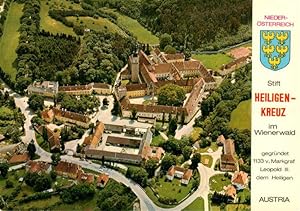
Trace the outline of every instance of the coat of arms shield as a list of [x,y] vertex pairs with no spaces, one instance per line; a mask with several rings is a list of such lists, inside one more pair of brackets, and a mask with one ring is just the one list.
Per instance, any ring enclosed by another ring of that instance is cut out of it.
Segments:
[[290,30],[261,30],[260,33],[260,60],[263,66],[271,70],[276,71],[282,69],[288,65],[290,61],[290,46],[291,34]]

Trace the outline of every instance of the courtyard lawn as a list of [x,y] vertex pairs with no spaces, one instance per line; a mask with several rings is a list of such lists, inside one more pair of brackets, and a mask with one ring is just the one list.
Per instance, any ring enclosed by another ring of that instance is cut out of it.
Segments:
[[231,128],[244,129],[251,129],[251,100],[246,100],[248,101],[242,101],[237,107],[231,114],[231,118],[229,124],[229,125]]
[[[71,27],[68,27],[66,26],[62,23],[51,18],[48,14],[50,6],[48,4],[47,6],[47,1],[43,0],[45,1],[41,1],[40,18],[41,18],[40,22],[40,26],[41,30],[44,30],[54,34],[62,33],[71,35],[76,36],[76,35]],[[50,1],[53,2],[55,1]],[[67,9],[66,7],[65,9]]]
[[206,68],[214,70],[220,70],[220,67],[224,64],[226,64],[232,61],[233,59],[229,56],[225,54],[219,53],[217,54],[193,54],[192,57],[194,59],[201,61]]
[[16,70],[14,66],[13,65],[14,62],[17,57],[16,50],[18,46],[19,42],[19,37],[20,35],[18,31],[20,26],[20,19],[22,15],[23,4],[19,4],[15,2],[12,2],[10,7],[4,27],[3,35],[0,39],[0,53],[1,57],[0,62],[0,66],[4,71],[10,75],[13,81],[15,80],[16,74]]
[[128,80],[122,80],[121,83],[121,85],[125,85],[124,86],[128,84],[130,81]]
[[110,32],[115,33],[119,33],[120,35],[127,36],[127,34],[121,29],[116,25],[108,20],[109,19],[102,18],[100,17],[96,19],[91,17],[78,17],[78,20],[77,17],[67,17],[67,20],[72,22],[76,25],[80,25],[82,24],[87,28],[97,31],[103,31],[107,30]]
[[210,179],[210,190],[219,192],[223,190],[224,190],[223,187],[228,185],[231,184],[230,178],[229,180],[228,178],[223,175],[225,174],[217,174],[219,175],[212,176]]
[[159,135],[154,137],[153,138],[151,144],[151,146],[159,146],[160,143],[165,142],[165,141],[161,135]]
[[183,209],[183,211],[204,211],[204,201],[202,197],[199,197],[195,199],[190,205]]
[[[213,160],[212,156],[208,155],[201,155],[201,163],[206,166],[210,168],[212,165]],[[208,160],[207,164],[204,163]]]
[[192,132],[190,136],[194,142],[198,140],[199,140],[200,134],[203,130],[202,128],[198,127],[194,127]]
[[105,10],[113,13],[117,15],[118,19],[117,18],[118,24],[119,24],[123,26],[135,36],[136,36],[138,41],[142,43],[153,45],[155,45],[159,44],[159,38],[154,35],[149,31],[145,28],[136,20],[124,15],[122,15],[114,10],[105,8]]

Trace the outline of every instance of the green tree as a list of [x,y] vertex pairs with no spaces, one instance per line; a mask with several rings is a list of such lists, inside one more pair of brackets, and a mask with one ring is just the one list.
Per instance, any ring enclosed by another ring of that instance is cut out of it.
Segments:
[[35,116],[31,119],[31,123],[34,125],[41,125],[45,124],[44,120],[41,118],[37,116]]
[[107,98],[105,97],[102,102],[104,106],[108,106],[109,104],[109,102]]
[[166,33],[164,34],[162,34],[159,40],[160,45],[160,49],[163,50],[164,50],[167,45],[172,45],[172,36]]
[[61,141],[64,142],[68,141],[70,136],[70,132],[71,133],[69,129],[68,130],[68,126],[64,126],[61,131],[60,135],[61,137]]
[[158,92],[158,104],[161,105],[177,106],[181,106],[183,103],[185,99],[185,90],[181,87],[177,85],[173,84],[167,84],[160,88]]
[[55,181],[57,177],[57,173],[53,170],[50,172],[50,176],[53,181]]
[[52,181],[49,175],[43,174],[41,175],[39,175],[35,181],[33,188],[34,190],[39,192],[42,191],[46,190],[51,188],[51,185]]
[[157,168],[158,164],[159,163],[155,160],[151,159],[149,160],[145,163],[145,167],[144,167],[148,174],[150,178],[154,176],[156,168]]
[[33,140],[30,140],[32,141],[28,144],[27,149],[28,152],[31,159],[33,159],[36,151],[36,148]]
[[65,189],[62,191],[60,196],[63,202],[70,204],[75,202],[81,200],[89,199],[93,197],[95,193],[95,188],[91,185],[84,183],[82,184],[77,185],[70,187],[72,188]]
[[192,148],[189,146],[184,146],[183,150],[182,151],[183,156],[185,161],[190,159],[190,157],[192,153]]
[[177,128],[177,123],[175,119],[173,117],[169,123],[169,129],[168,133],[172,135],[175,135],[175,132]]
[[130,178],[139,184],[143,187],[145,187],[147,184],[148,175],[147,171],[143,168],[135,167],[128,167],[126,174],[126,177]]
[[165,53],[170,54],[175,54],[176,53],[176,49],[170,45],[166,45],[168,46],[165,46],[164,51]]
[[192,162],[190,167],[191,169],[195,169],[199,166],[198,165],[201,160],[201,154],[199,153],[195,153],[191,159]]
[[161,168],[163,171],[167,171],[172,165],[176,165],[177,161],[177,157],[174,155],[166,154],[162,160],[161,164]]
[[12,188],[14,185],[12,181],[10,180],[6,180],[5,187],[6,188]]
[[59,153],[53,153],[51,156],[52,164],[56,166],[59,162],[61,160],[60,155]]
[[34,94],[30,96],[28,102],[29,108],[30,108],[35,111],[40,110],[42,110],[44,106],[44,97],[39,95]]
[[112,115],[118,116],[121,112],[121,109],[118,101],[116,99],[114,100],[113,109],[111,111]]
[[136,119],[137,111],[134,107],[131,112],[132,113],[131,117],[132,119]]
[[6,177],[8,172],[9,166],[7,163],[0,163],[0,173],[2,177]]

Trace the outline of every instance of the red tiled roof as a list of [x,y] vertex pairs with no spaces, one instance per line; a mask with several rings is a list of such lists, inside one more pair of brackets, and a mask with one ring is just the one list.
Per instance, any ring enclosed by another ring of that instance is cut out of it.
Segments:
[[142,153],[142,157],[147,160],[152,159],[158,161],[159,161],[165,152],[161,147],[156,147],[144,146]]
[[251,55],[251,50],[249,48],[243,47],[239,47],[241,48],[236,48],[230,51],[229,54],[236,59],[242,58],[243,57],[247,57]]
[[235,172],[232,178],[232,183],[240,184],[242,185],[246,185],[248,180],[248,174],[246,172],[242,171],[238,172]]
[[180,53],[175,53],[177,54],[164,54],[164,56],[166,59],[167,60],[184,60],[184,54]]
[[232,185],[228,185],[228,187],[226,189],[226,195],[227,195],[233,198],[233,200],[236,196],[236,188]]
[[92,84],[88,84],[86,85],[82,85],[66,86],[59,86],[58,91],[61,92],[76,91],[90,90],[94,87],[93,86]]
[[154,51],[157,56],[162,52],[158,49],[160,48],[155,48]]
[[234,154],[235,152],[234,140],[230,139],[226,139],[224,143],[224,154]]
[[127,91],[131,91],[146,90],[147,88],[147,84],[143,83],[145,84],[130,84],[126,85],[126,89]]
[[100,174],[97,178],[97,185],[99,184],[103,184],[101,185],[105,186],[109,180],[109,175],[105,174]]
[[46,120],[47,119],[52,119],[54,116],[54,114],[52,109],[49,109],[42,111],[41,114],[42,119]]
[[59,134],[56,133],[46,126],[38,126],[37,129],[40,134],[43,134],[44,130],[43,132],[44,128],[45,128],[47,132],[48,141],[50,146],[50,149],[56,148],[60,148],[61,144],[60,146],[60,139]]
[[100,121],[96,127],[95,131],[91,138],[91,144],[90,142],[91,147],[95,147],[97,146],[99,142],[102,137],[105,127],[105,125],[101,122]]
[[182,179],[189,180],[190,180],[191,177],[193,172],[191,169],[187,169],[184,174],[182,178]]
[[88,123],[90,120],[90,118],[89,117],[78,113],[67,111],[63,111],[59,109],[55,108],[53,108],[53,109],[55,116],[66,117],[64,118],[72,119],[76,121],[79,121],[84,123]]
[[103,83],[94,83],[93,87],[96,88],[109,89],[110,89],[110,85]]
[[28,153],[23,153],[25,154],[16,154],[12,156],[8,162],[10,164],[22,163],[26,162],[30,159]]
[[39,161],[30,161],[27,163],[28,169],[28,171],[32,173],[46,172],[51,166],[50,164],[45,162]]
[[200,79],[194,86],[187,101],[184,106],[184,107],[187,111],[188,114],[192,113],[198,105],[198,99],[202,90],[204,87],[204,83],[203,79]]
[[81,170],[82,171],[79,171],[77,180],[81,182],[85,182],[90,184],[94,182],[94,175],[89,173],[85,173]]
[[62,162],[61,160],[55,168],[54,167],[55,171],[67,173],[71,174],[75,174],[74,175],[79,173],[79,170],[81,170],[81,167],[80,166],[76,164],[63,161]]
[[193,171],[191,169],[187,169],[182,167],[176,166],[171,166],[168,171],[167,174],[170,176],[174,176],[176,170],[177,171],[182,172],[183,174],[183,175],[182,179],[189,180],[191,178]]

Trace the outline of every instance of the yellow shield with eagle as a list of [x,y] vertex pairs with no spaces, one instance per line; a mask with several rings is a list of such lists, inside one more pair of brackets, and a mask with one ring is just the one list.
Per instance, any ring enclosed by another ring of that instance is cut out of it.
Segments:
[[276,71],[277,71],[284,68],[289,64],[290,60],[290,48],[291,32],[288,30],[261,30],[260,33],[260,60],[263,66],[271,70]]

